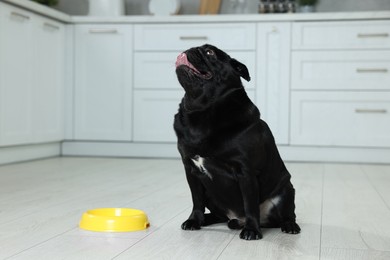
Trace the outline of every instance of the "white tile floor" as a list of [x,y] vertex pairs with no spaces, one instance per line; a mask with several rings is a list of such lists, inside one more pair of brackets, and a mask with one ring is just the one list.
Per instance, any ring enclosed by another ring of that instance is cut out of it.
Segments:
[[[224,225],[214,225],[198,231],[182,231],[179,226],[188,216],[191,210],[191,198],[180,160],[80,158],[56,158],[10,165],[0,166],[0,259],[344,259],[390,259],[390,165],[326,164],[287,163],[297,194],[297,218],[303,233],[294,236],[282,233],[279,229],[263,229],[264,239],[257,241],[244,241],[239,239],[237,231],[231,231]],[[146,231],[123,233],[104,233],[84,231],[78,228],[79,219],[85,210],[98,207],[128,207],[143,209],[149,216],[151,227]]]

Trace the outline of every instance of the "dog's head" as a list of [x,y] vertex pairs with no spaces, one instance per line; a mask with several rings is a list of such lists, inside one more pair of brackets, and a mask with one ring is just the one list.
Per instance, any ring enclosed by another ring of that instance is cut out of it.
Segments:
[[189,97],[196,98],[203,96],[207,99],[213,99],[230,89],[242,88],[241,77],[248,81],[250,80],[250,76],[248,70],[245,65],[234,59],[224,52],[214,46],[206,44],[202,46],[189,49],[179,55],[176,61],[176,73],[179,81]]

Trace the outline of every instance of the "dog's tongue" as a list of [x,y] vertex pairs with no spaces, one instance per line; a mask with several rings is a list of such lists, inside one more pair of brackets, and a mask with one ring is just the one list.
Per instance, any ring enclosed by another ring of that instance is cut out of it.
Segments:
[[186,54],[185,53],[181,53],[180,55],[179,53],[179,57],[178,55],[175,65],[176,63],[176,67],[180,66],[181,65],[189,66],[193,65],[189,63],[191,62],[189,62]]
[[177,58],[175,65],[176,65],[176,68],[179,66],[183,65],[187,66],[196,71],[199,72],[188,60],[187,55],[185,53],[181,53]]

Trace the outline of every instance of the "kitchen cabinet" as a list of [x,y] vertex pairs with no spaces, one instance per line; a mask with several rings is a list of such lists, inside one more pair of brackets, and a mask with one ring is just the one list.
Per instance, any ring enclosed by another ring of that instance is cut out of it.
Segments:
[[291,79],[292,85],[292,89],[297,90],[332,90],[336,91],[341,90],[390,90],[390,50],[341,51],[333,51],[323,50],[321,51],[297,51],[292,53],[292,75]]
[[33,118],[34,142],[43,142],[62,141],[64,137],[64,66],[65,40],[65,26],[55,21],[40,17],[37,17],[35,21],[35,30],[34,34],[36,47],[34,53],[34,71],[33,82],[34,86],[33,91],[33,110],[32,108]]
[[[174,90],[135,90],[134,97],[134,142],[168,142],[175,143],[177,140],[173,127],[174,120],[174,116],[178,111],[179,105],[184,95],[184,90],[180,89]],[[254,90],[250,90],[246,92],[250,98],[254,100]]]
[[189,48],[201,45],[208,43],[216,46],[226,51],[237,50],[255,50],[255,23],[208,23],[204,24],[196,23],[179,24],[141,24],[135,26],[135,50],[144,51],[153,51],[157,50],[172,51],[183,51]]
[[[256,80],[256,75],[255,71],[256,61],[254,40],[255,30],[254,24],[188,24],[184,25],[135,25],[134,65],[134,90],[134,142],[142,142],[173,143],[177,141],[173,128],[174,115],[176,114],[184,92],[177,79],[175,71],[175,63],[177,56],[188,48],[202,45],[208,43],[224,49],[230,55],[246,65],[252,77],[252,82],[243,81],[249,97],[254,101],[254,92]],[[149,71],[153,71],[153,77],[147,76]],[[235,35],[234,39],[230,35]],[[244,41],[238,39],[248,39]]]
[[[138,65],[134,67],[134,88],[137,89],[182,89],[177,79],[175,71],[175,63],[177,56],[184,50],[170,51],[151,51],[147,52],[139,51],[135,51],[134,56],[134,64]],[[252,78],[250,82],[243,80],[244,87],[247,89],[254,89],[256,80],[255,65],[256,67],[256,58],[253,51],[228,51],[229,55],[246,65]],[[145,71],[153,71],[153,77],[145,77]]]
[[64,70],[63,61],[64,25],[50,19],[42,18],[30,12],[0,3],[1,7],[0,12],[0,54],[1,58],[0,63],[0,145],[5,146],[59,141],[63,140],[63,82]]
[[287,145],[289,142],[289,102],[290,96],[289,92],[290,74],[290,61],[291,23],[287,22],[281,23],[261,23],[257,24],[257,63],[256,72],[257,76],[256,103],[260,110],[262,119],[266,121],[273,133],[276,143]]
[[291,145],[339,147],[390,147],[390,91],[390,21],[371,21],[361,22],[353,21],[351,22],[299,22],[293,24],[292,56],[291,69],[292,73],[291,82]]
[[294,91],[292,95],[291,123],[292,121],[291,141],[291,145],[325,146],[340,147],[344,146],[353,147],[390,147],[390,92],[350,92],[346,94],[332,91]]
[[2,4],[1,8],[0,55],[1,76],[0,91],[0,145],[11,145],[32,142],[33,137],[32,120],[33,70],[31,70],[33,61],[33,34],[34,26],[31,13],[24,11]]
[[[374,162],[388,163],[390,156],[390,95],[390,24],[388,12],[369,13],[291,14],[278,16],[238,15],[231,16],[107,17],[71,17],[29,2],[24,7],[24,1],[0,1],[0,154],[12,157],[12,161],[56,155],[178,157],[173,128],[173,118],[184,93],[175,76],[175,61],[178,54],[189,48],[207,43],[215,45],[246,65],[251,75],[251,82],[243,81],[248,95],[259,108],[262,117],[270,126],[283,158],[287,160],[312,161]],[[64,127],[64,96],[67,96],[66,123]],[[68,133],[64,141],[63,129]],[[64,66],[64,49],[67,58]],[[36,155],[41,148],[45,151]]]
[[389,48],[390,44],[390,21],[386,20],[380,20],[378,21],[335,21],[305,22],[297,22],[293,24],[292,33],[293,31],[292,46],[293,50],[326,50],[367,50]]
[[75,97],[74,120],[74,139],[79,140],[124,141],[131,141],[132,137],[132,25],[75,25],[75,65],[74,70],[75,80],[74,99]]

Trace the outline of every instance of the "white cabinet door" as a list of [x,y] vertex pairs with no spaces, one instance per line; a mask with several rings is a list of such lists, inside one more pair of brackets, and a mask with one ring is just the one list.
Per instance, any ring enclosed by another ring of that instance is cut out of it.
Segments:
[[1,73],[0,82],[0,145],[13,145],[37,143],[59,141],[63,139],[63,77],[64,25],[51,20],[17,8],[0,3],[1,7],[0,24],[0,69]]
[[349,50],[353,49],[357,50],[362,49],[378,49],[389,48],[390,44],[390,21],[384,20],[380,21],[337,21],[303,22],[297,22],[293,23],[292,32],[292,49],[297,50]]
[[321,91],[312,92],[310,91],[293,91],[292,95],[291,126],[291,144],[296,145],[339,146],[364,147],[390,147],[390,92],[343,92]]
[[32,88],[33,72],[32,67],[33,48],[32,44],[33,22],[33,18],[31,13],[1,3],[0,14],[0,58],[0,68],[1,72],[0,83],[0,145],[12,145],[32,142],[33,132],[31,119],[32,115]]
[[[137,64],[134,68],[134,87],[137,89],[182,89],[178,81],[175,71],[175,62],[179,52],[170,52],[136,52],[134,55],[134,64]],[[246,89],[255,89],[255,67],[255,52],[251,51],[231,51],[227,53],[232,57],[245,64],[247,67],[252,78],[253,79],[249,82],[242,80]],[[153,77],[147,75],[151,71],[153,71]]]
[[106,140],[131,141],[131,129],[132,113],[131,109],[132,101],[132,84],[131,80],[132,70],[132,25],[77,25],[75,28],[75,114],[75,139],[82,140]]
[[64,94],[64,54],[65,26],[52,20],[36,16],[34,28],[34,39],[35,47],[33,65],[34,70],[33,81],[34,85],[33,94],[33,120],[34,142],[46,142],[59,141],[63,139],[64,127],[64,110],[63,106]]
[[49,19],[41,17],[20,9],[0,3],[1,4],[0,23],[0,69],[1,73],[0,82],[0,145],[15,145],[59,141],[63,139],[63,77],[64,25]]
[[[184,96],[184,90],[179,89],[177,90],[136,90],[134,96],[134,134],[133,138],[135,142],[176,142],[177,140],[173,127],[174,120],[174,116],[178,111],[180,102]],[[252,101],[254,98],[254,91],[252,90],[247,91],[248,96]]]
[[294,90],[359,90],[390,90],[390,51],[382,50],[366,50],[364,51],[295,51],[292,53],[291,88]]
[[[176,70],[175,65],[176,57],[178,56],[178,52],[135,52],[134,55],[134,64],[137,64],[134,67],[134,89],[174,89],[178,90],[182,88],[181,87],[177,79],[175,71]],[[147,75],[153,70],[153,76]]]
[[183,51],[189,48],[207,43],[214,45],[225,51],[232,50],[255,50],[255,24],[251,23],[209,23],[205,24],[199,23],[189,23],[185,24],[172,24],[168,25],[164,24],[153,24],[135,25],[135,50],[140,51]]
[[257,78],[256,103],[260,110],[262,119],[268,123],[275,138],[276,144],[289,144],[289,83],[290,75],[289,71],[290,57],[290,45],[291,23],[259,23],[257,29]]
[[134,121],[134,141],[145,142],[175,142],[177,141],[173,127],[174,115],[178,112],[179,104],[184,95],[184,90],[136,90],[135,92]]

